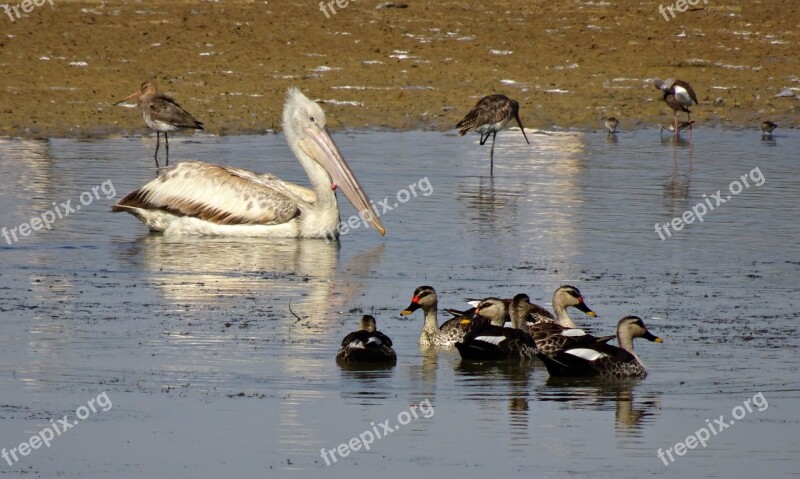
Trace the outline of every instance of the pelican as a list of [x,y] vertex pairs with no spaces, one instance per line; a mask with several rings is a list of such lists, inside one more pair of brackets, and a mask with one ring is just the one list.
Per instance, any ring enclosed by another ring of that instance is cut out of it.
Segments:
[[207,235],[237,237],[298,238],[338,238],[339,211],[335,190],[340,188],[359,213],[361,220],[373,227],[383,236],[385,231],[375,211],[326,128],[326,117],[321,107],[306,97],[296,88],[290,88],[287,93],[283,112],[282,125],[288,144],[311,180],[311,189],[285,182],[272,175],[254,173],[246,170],[194,161],[180,163],[164,171],[159,177],[123,198],[112,207],[113,212],[125,211],[139,218],[150,230],[168,235]]
[[480,145],[484,145],[491,133],[492,141],[490,152],[490,175],[493,175],[493,151],[497,132],[505,128],[511,119],[515,119],[527,143],[529,143],[519,117],[519,103],[501,94],[494,94],[481,98],[478,102],[456,126],[459,131],[459,136],[464,136],[468,131],[474,130],[481,134]]
[[691,112],[689,108],[693,103],[699,105],[695,92],[687,82],[677,79],[672,79],[662,80],[657,78],[652,82],[656,88],[662,91],[664,101],[673,111],[675,134],[678,137],[680,129],[677,118],[677,111],[687,112],[689,124],[689,129],[692,130]]
[[143,118],[148,127],[157,132],[157,142],[154,157],[157,169],[159,168],[158,153],[160,142],[160,133],[164,133],[166,148],[166,165],[169,166],[169,155],[168,132],[180,129],[204,129],[204,125],[181,107],[176,101],[167,95],[159,94],[155,80],[148,80],[141,84],[140,89],[124,99],[114,103],[114,106],[137,97],[137,106],[140,110]]

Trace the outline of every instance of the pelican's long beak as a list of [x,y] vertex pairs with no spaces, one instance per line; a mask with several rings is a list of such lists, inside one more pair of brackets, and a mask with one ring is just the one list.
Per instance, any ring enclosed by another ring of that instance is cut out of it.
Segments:
[[529,144],[529,142],[525,133],[524,128],[521,123],[521,121],[518,114],[514,116],[525,138],[527,143]]
[[126,101],[137,97],[141,95],[141,91],[139,90],[129,96],[113,104],[113,106],[115,106],[120,104]]
[[316,126],[309,126],[304,129],[306,137],[300,141],[299,145],[304,152],[320,164],[332,178],[333,183],[332,187],[340,187],[347,198],[360,215],[364,219],[382,235],[386,234],[385,230],[366,195],[327,130]]

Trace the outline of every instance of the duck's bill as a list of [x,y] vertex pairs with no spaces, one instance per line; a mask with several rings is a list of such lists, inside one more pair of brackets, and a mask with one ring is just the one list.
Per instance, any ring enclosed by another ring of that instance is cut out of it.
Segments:
[[527,143],[529,144],[529,140],[527,138],[524,128],[521,123],[521,121],[518,114],[516,115],[515,116],[516,122],[517,122],[524,137]]
[[586,314],[591,317],[597,317],[597,314],[586,305],[585,302],[582,301],[575,307]]
[[115,106],[132,99],[137,97],[141,95],[141,91],[137,91],[135,92],[129,96],[113,104],[113,106]]
[[654,335],[648,331],[641,337],[650,341],[659,343],[663,343],[663,339]]
[[407,308],[400,313],[400,314],[404,316],[409,315],[411,314],[417,310],[421,307],[419,304],[412,302]]
[[306,137],[301,140],[299,144],[302,150],[320,164],[328,173],[333,180],[332,188],[340,188],[348,200],[358,212],[359,216],[365,220],[383,236],[385,231],[368,198],[331,137],[326,130],[315,126],[305,128]]

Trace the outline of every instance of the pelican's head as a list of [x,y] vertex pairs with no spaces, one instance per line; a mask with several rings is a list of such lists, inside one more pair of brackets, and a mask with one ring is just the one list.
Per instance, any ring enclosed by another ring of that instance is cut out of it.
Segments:
[[157,85],[155,80],[147,80],[141,84],[140,89],[136,91],[127,97],[113,104],[117,105],[131,99],[139,97],[143,95],[154,95],[158,93]]
[[383,236],[385,231],[369,200],[327,130],[325,113],[318,104],[310,100],[296,88],[292,87],[288,90],[283,110],[282,125],[288,144],[322,167],[330,177],[332,189],[341,188],[347,198],[361,216]]

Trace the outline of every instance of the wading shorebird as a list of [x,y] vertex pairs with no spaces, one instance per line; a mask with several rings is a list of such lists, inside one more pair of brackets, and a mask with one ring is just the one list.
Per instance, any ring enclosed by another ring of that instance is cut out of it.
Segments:
[[608,131],[610,135],[616,134],[617,132],[617,128],[619,124],[619,120],[614,117],[609,117],[604,120],[604,125]]
[[395,363],[397,358],[390,338],[381,332],[377,330],[375,317],[365,314],[360,321],[359,330],[350,333],[341,341],[341,346],[336,355],[336,361],[342,363]]
[[158,153],[160,142],[160,134],[164,133],[166,148],[166,165],[169,166],[169,153],[168,132],[175,131],[179,129],[191,129],[204,130],[203,123],[197,120],[187,112],[172,98],[163,94],[159,94],[155,80],[148,80],[141,84],[140,89],[124,99],[113,104],[116,105],[137,97],[137,105],[147,126],[157,132],[157,142],[154,157],[157,169],[159,167],[158,158]]
[[153,231],[171,235],[210,235],[236,237],[295,238],[338,238],[341,226],[336,191],[339,187],[355,208],[363,222],[372,226],[383,236],[385,231],[372,205],[326,129],[326,118],[321,106],[305,97],[297,88],[290,88],[287,93],[283,112],[282,125],[288,144],[310,179],[311,189],[283,181],[272,175],[255,173],[242,169],[193,161],[180,163],[164,171],[159,177],[123,198],[112,207],[112,212],[125,211],[137,217]]
[[762,138],[771,138],[773,131],[777,128],[777,124],[776,124],[768,120],[761,123]]
[[571,345],[552,355],[537,354],[539,358],[544,362],[551,376],[579,376],[628,377],[636,377],[643,378],[647,374],[645,365],[634,351],[632,339],[641,337],[650,341],[660,343],[664,341],[649,332],[641,319],[635,316],[626,316],[618,322],[616,336],[620,347],[607,344],[605,340],[601,339],[592,344]]
[[492,141],[490,152],[490,175],[493,175],[493,151],[497,132],[505,128],[511,119],[515,119],[527,143],[529,144],[524,128],[519,117],[519,103],[501,94],[493,94],[480,99],[470,111],[456,126],[459,131],[459,136],[463,136],[468,132],[473,130],[481,134],[480,145],[484,145],[491,133]]
[[[665,103],[673,110],[674,126],[676,137],[679,133],[679,126],[677,116],[677,111],[687,112],[688,121],[691,122],[691,115],[689,108],[693,103],[699,105],[695,92],[687,82],[675,79],[662,80],[657,78],[652,82],[656,88],[662,91]],[[689,127],[691,131],[691,123],[690,122]]]

